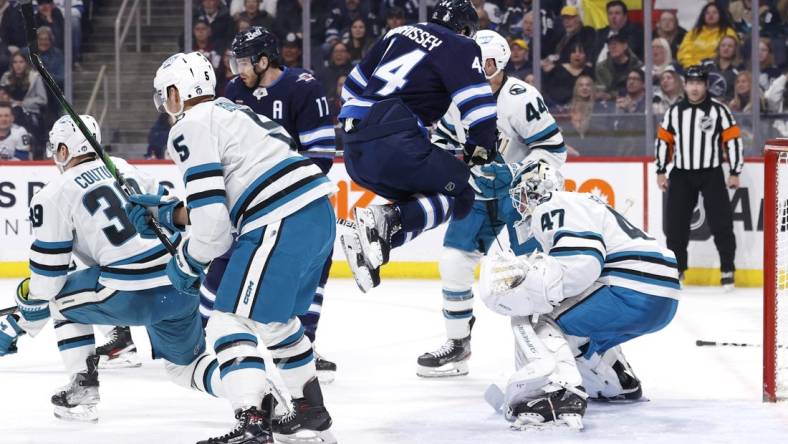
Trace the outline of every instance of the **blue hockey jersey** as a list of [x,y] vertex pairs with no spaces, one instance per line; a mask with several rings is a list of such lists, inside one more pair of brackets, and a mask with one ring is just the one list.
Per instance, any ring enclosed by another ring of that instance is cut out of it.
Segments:
[[363,118],[368,108],[377,101],[388,98],[400,98],[425,127],[431,125],[443,116],[452,102],[458,106],[463,124],[469,128],[468,142],[490,148],[496,145],[496,115],[495,100],[483,73],[480,49],[473,39],[457,34],[448,28],[432,23],[421,23],[396,28],[388,32],[385,37],[377,42],[363,60],[351,72],[345,83],[342,94],[345,104],[340,113],[340,118]]
[[256,113],[267,117],[283,126],[295,141],[298,151],[309,157],[333,158],[336,149],[334,128],[329,111],[329,105],[321,83],[309,72],[303,69],[283,67],[284,72],[269,87],[247,88],[241,78],[237,76],[230,81],[225,90],[225,97],[235,103],[248,106]]

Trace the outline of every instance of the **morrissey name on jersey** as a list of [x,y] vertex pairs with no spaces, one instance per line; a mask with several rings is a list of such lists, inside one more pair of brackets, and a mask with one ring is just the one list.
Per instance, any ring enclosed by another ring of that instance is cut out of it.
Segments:
[[402,26],[392,30],[388,33],[387,38],[395,34],[399,34],[408,38],[430,51],[440,46],[443,42],[442,40],[430,33],[422,29],[412,26]]

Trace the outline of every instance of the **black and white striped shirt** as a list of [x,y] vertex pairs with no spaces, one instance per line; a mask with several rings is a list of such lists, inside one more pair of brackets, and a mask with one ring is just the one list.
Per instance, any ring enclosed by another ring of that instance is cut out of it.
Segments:
[[731,175],[739,175],[743,167],[742,143],[739,129],[729,108],[715,99],[708,97],[703,102],[693,105],[685,98],[668,109],[659,128],[655,144],[657,173],[664,174],[669,163],[673,162],[675,168],[686,170],[698,170],[719,167],[723,161],[728,161]]

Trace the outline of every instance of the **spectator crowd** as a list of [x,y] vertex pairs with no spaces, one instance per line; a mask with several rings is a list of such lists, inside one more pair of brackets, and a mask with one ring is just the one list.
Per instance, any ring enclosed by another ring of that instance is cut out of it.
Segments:
[[[700,11],[688,30],[679,25],[679,10],[657,8],[653,16],[653,41],[644,43],[643,10],[629,10],[638,1],[604,0],[541,0],[541,11],[534,11],[531,0],[471,0],[479,13],[481,29],[494,29],[510,41],[511,57],[505,72],[533,83],[533,45],[535,16],[541,22],[541,91],[549,107],[563,125],[582,138],[606,122],[595,125],[594,115],[618,114],[623,118],[610,121],[617,132],[642,131],[642,114],[650,105],[657,116],[683,97],[683,71],[691,65],[702,64],[709,73],[709,93],[738,112],[746,113],[752,111],[751,87],[756,81],[762,113],[781,113],[785,111],[788,23],[788,0],[761,0],[758,13],[760,30],[758,54],[751,55],[752,0],[698,0],[691,9]],[[195,0],[190,50],[202,51],[215,67],[220,95],[232,75],[229,66],[231,42],[235,34],[252,26],[264,26],[280,37],[283,65],[301,67],[304,44],[310,47],[309,65],[324,87],[333,111],[341,106],[340,90],[347,75],[381,36],[393,28],[419,21],[419,0],[324,0],[311,2],[309,42],[303,42],[302,15],[303,0]],[[24,57],[24,29],[12,6],[15,0],[0,0],[0,102],[10,102],[16,124],[24,126],[40,142],[45,136],[45,129],[57,113],[57,107]],[[38,42],[45,63],[59,82],[63,82],[64,0],[37,0]],[[101,1],[73,0],[74,61],[79,62],[81,37],[87,9]],[[150,145],[159,145],[167,125],[163,120],[152,130]],[[646,97],[645,69],[650,69],[653,77],[653,97]],[[644,45],[651,44],[654,64],[644,68]],[[749,69],[753,57],[757,57],[761,74],[754,79]],[[427,0],[428,11],[438,0]],[[159,146],[150,153],[158,156]]]
[[[16,0],[0,0],[0,110],[11,110],[11,118],[0,126],[0,141],[10,136],[11,132],[24,134],[24,139],[38,158],[46,141],[48,129],[61,112],[56,100],[46,88],[40,76],[30,64],[28,59],[25,27]],[[35,18],[37,29],[36,41],[42,62],[59,86],[63,89],[65,78],[65,58],[64,54],[66,5],[66,0],[35,0]],[[71,0],[71,47],[75,69],[80,69],[83,28],[89,25],[87,18],[89,8],[93,7],[97,0]],[[5,150],[6,155],[0,154],[0,160],[6,160],[14,150]]]

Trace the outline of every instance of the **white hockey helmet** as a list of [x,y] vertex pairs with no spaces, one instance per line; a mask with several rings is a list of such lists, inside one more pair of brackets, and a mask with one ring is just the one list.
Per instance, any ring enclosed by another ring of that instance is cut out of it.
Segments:
[[512,199],[512,204],[524,220],[531,216],[534,209],[539,203],[542,198],[551,192],[564,190],[564,181],[562,176],[559,171],[548,163],[542,160],[530,161],[521,166],[513,175],[512,186],[510,189],[510,195]]
[[[47,156],[53,158],[56,165],[61,172],[64,170],[66,164],[72,159],[76,157],[95,152],[89,141],[79,129],[77,125],[69,115],[64,115],[55,122],[49,134],[49,139],[47,145]],[[79,116],[99,144],[101,143],[101,134],[99,126],[96,120],[91,115],[81,115]],[[65,145],[68,150],[68,155],[65,160],[59,161],[55,155],[60,145]]]
[[[202,53],[196,51],[187,54],[179,53],[173,55],[163,62],[157,71],[154,80],[154,105],[161,112],[165,112],[177,119],[183,114],[184,101],[203,96],[214,96],[216,81],[215,73],[212,65]],[[179,93],[181,101],[181,108],[176,112],[171,112],[166,106],[169,86],[175,87]]]
[[481,30],[476,33],[474,39],[481,49],[483,64],[488,59],[494,59],[496,66],[496,72],[489,76],[485,75],[487,79],[492,78],[505,68],[511,56],[511,51],[508,43],[505,38],[496,32],[491,30]]

